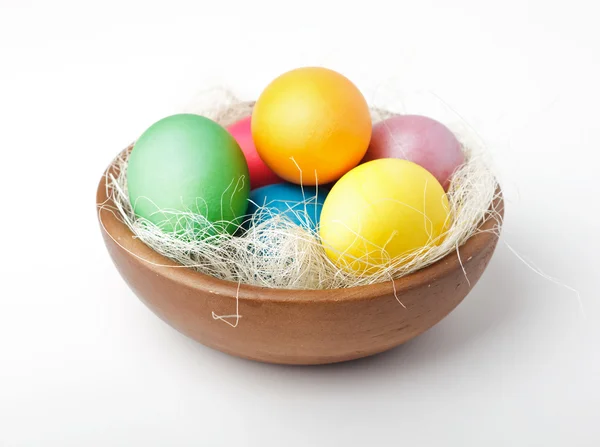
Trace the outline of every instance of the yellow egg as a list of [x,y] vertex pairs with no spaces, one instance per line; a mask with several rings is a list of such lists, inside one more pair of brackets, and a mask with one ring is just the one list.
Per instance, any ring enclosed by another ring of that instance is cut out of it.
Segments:
[[307,185],[325,184],[334,181],[359,164],[366,152],[371,138],[372,124],[368,104],[359,89],[346,77],[332,70],[320,67],[301,67],[282,74],[266,87],[257,100],[252,115],[251,128],[253,140],[260,157],[268,167],[280,177],[290,182]]
[[411,254],[426,246],[441,243],[450,223],[449,203],[444,189],[432,174],[420,166],[406,160],[389,158],[371,161],[358,166],[347,173],[333,186],[324,203],[320,223],[320,236],[328,257],[341,268],[358,273],[372,274],[390,265],[391,260],[397,262],[401,259],[410,259]]

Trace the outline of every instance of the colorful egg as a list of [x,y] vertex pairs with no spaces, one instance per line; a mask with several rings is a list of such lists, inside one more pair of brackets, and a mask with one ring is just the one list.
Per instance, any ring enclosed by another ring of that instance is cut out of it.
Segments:
[[281,179],[272,171],[268,167],[261,159],[256,150],[253,140],[251,130],[251,116],[249,116],[227,127],[227,129],[236,140],[244,154],[248,165],[250,178],[250,184],[252,189],[275,183],[281,182]]
[[251,127],[254,143],[261,158],[278,176],[290,182],[306,185],[324,184],[336,180],[358,164],[365,154],[371,137],[372,123],[368,105],[363,95],[351,81],[342,75],[329,69],[317,67],[306,67],[296,69],[283,74],[270,83],[260,95],[253,110]]
[[318,226],[321,212],[328,190],[323,187],[300,186],[288,183],[278,183],[259,188],[251,192],[248,207],[248,223],[251,218],[254,225],[259,224],[274,216],[283,215],[299,226],[315,231]]
[[448,190],[453,172],[464,163],[464,155],[461,149],[461,145],[455,135],[443,124],[429,117],[417,115],[403,115],[391,117],[376,124],[373,128],[373,132],[369,148],[363,161],[368,161],[381,158],[397,158],[409,160],[423,167],[433,174],[446,190]]
[[433,175],[417,164],[402,159],[379,159],[362,164],[347,173],[333,186],[324,203],[320,223],[320,236],[327,255],[338,267],[360,274],[372,274],[388,266],[392,260],[408,259],[412,253],[426,246],[441,243],[450,223],[449,204],[445,191]]
[[[244,155],[236,141],[222,126],[207,118],[192,114],[180,114],[167,117],[155,123],[142,134],[135,144],[128,161],[127,176],[129,196],[135,214],[152,222],[167,232],[179,233],[185,230],[195,229],[200,237],[219,231],[234,232],[246,212],[249,193],[248,168]],[[202,215],[207,220],[191,218],[184,212]],[[207,221],[212,225],[206,226]]]

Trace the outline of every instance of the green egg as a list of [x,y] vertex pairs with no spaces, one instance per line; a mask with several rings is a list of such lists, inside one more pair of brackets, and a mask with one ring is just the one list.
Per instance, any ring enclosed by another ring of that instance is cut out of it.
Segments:
[[[189,233],[190,229],[200,238],[223,231],[233,233],[237,228],[246,212],[250,188],[248,166],[242,151],[233,137],[221,126],[208,118],[193,114],[177,114],[165,118],[155,123],[142,134],[135,144],[128,161],[127,178],[129,198],[135,214],[150,221],[169,233]],[[190,217],[189,213],[203,216],[207,220]]]

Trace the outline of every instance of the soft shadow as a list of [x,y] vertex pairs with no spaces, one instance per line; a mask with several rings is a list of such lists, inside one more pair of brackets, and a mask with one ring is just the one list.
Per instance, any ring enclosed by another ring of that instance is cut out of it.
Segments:
[[506,247],[499,245],[493,259],[479,282],[461,304],[447,317],[431,329],[412,340],[390,351],[361,359],[336,364],[307,366],[275,365],[237,358],[206,347],[187,338],[174,330],[166,331],[178,339],[177,344],[186,351],[193,352],[192,356],[201,364],[209,364],[220,371],[227,370],[237,376],[242,370],[245,377],[252,380],[267,376],[272,377],[286,377],[309,382],[314,379],[323,379],[327,382],[341,381],[363,377],[368,381],[401,377],[403,373],[408,375],[433,373],[445,363],[452,362],[471,348],[473,343],[491,342],[508,327],[509,323],[519,314],[519,294],[518,271],[520,265]]
[[514,280],[520,267],[514,257],[506,247],[499,246],[484,275],[463,302],[447,317],[431,329],[412,340],[392,350],[362,359],[328,365],[300,366],[270,365],[239,359],[248,368],[272,368],[284,370],[288,373],[294,370],[301,374],[318,375],[336,374],[352,372],[359,375],[369,371],[370,380],[374,379],[372,374],[384,376],[390,374],[396,375],[401,374],[401,368],[424,368],[435,367],[447,357],[457,356],[473,342],[496,337],[519,312],[519,286]]
[[493,258],[481,279],[461,304],[443,320],[431,329],[412,340],[394,349],[380,354],[355,361],[317,367],[323,370],[336,371],[340,369],[350,368],[359,371],[378,369],[382,371],[393,369],[393,375],[398,373],[397,367],[410,362],[410,368],[427,368],[431,365],[443,362],[445,357],[455,357],[475,342],[481,342],[486,339],[492,339],[502,332],[519,313],[520,285],[516,280],[520,266],[510,251],[500,244]]

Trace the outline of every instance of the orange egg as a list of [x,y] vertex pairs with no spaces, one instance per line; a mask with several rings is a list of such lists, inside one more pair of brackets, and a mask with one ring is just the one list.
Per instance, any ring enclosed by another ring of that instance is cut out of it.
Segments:
[[347,78],[332,70],[319,67],[303,67],[283,74],[271,82],[260,95],[253,110],[251,126],[253,139],[259,155],[272,171],[287,181],[308,185],[323,184],[335,181],[358,164],[366,153],[372,133],[372,124],[368,104],[359,89]]

